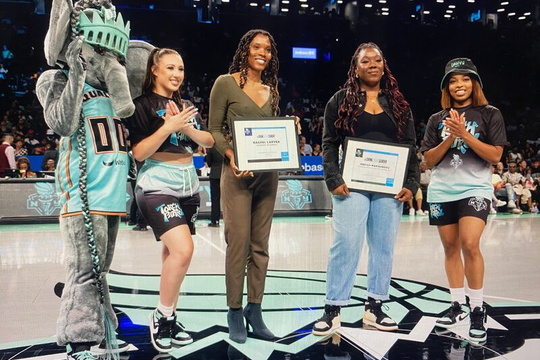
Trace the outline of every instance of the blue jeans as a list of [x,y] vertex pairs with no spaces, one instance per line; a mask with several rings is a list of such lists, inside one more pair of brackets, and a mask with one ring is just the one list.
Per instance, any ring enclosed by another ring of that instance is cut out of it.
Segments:
[[326,304],[342,306],[348,304],[354,284],[360,256],[366,234],[369,251],[368,270],[367,277],[368,281],[367,296],[376,299],[385,300],[389,298],[389,289],[391,277],[394,247],[403,209],[403,203],[393,198],[393,195],[351,192],[350,196],[332,196],[333,214],[334,241],[330,251],[327,276]]

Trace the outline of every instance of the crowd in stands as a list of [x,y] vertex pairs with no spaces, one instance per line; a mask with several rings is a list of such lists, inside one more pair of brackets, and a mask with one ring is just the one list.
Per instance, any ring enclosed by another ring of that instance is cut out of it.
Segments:
[[[48,151],[42,170],[53,167],[48,160],[53,160],[58,138],[46,125],[43,119],[42,109],[34,93],[35,82],[43,70],[44,58],[38,53],[28,58],[26,53],[18,54],[16,45],[12,50],[13,41],[17,38],[12,38],[10,43],[3,44],[0,62],[0,135],[13,133],[15,154],[17,158],[35,155],[43,155]],[[502,98],[495,93],[495,105],[500,108],[505,118],[509,143],[500,165],[509,173],[516,163],[516,171],[522,176],[512,186],[516,195],[517,208],[523,207],[527,211],[534,211],[538,198],[538,185],[540,157],[540,139],[536,138],[539,133],[537,108],[532,104],[522,101],[524,97]],[[305,64],[307,75],[299,78],[293,64],[284,61],[286,70],[280,73],[279,88],[281,99],[281,115],[293,115],[299,117],[301,126],[300,151],[302,155],[321,155],[323,116],[328,94],[336,90],[331,87],[321,90],[318,85],[335,76],[318,72],[319,83],[315,82],[307,84],[303,81],[310,76],[310,64]],[[208,119],[208,103],[209,95],[215,76],[211,73],[196,71],[187,73],[182,95],[194,103],[204,119]],[[435,97],[428,102],[422,103],[419,99],[420,94],[413,93],[408,97],[415,114],[419,146],[424,133],[427,120],[421,111],[430,112],[437,106]],[[0,19],[5,34],[10,33],[19,34],[22,25],[10,20]],[[410,74],[405,71],[399,81],[407,81]],[[505,176],[501,173],[501,179],[509,181],[517,176]],[[23,34],[23,41],[27,41],[32,34]],[[419,208],[413,211],[418,215],[425,210]],[[520,191],[519,186],[523,187],[526,191]],[[501,195],[504,200],[509,197]],[[426,81],[424,76],[419,80]],[[345,75],[339,74],[343,80]],[[204,148],[200,155],[204,155]]]

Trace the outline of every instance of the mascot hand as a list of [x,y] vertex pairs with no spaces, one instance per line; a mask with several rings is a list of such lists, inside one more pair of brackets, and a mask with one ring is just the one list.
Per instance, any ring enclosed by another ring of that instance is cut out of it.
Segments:
[[77,36],[69,45],[66,54],[66,60],[69,67],[70,73],[76,76],[82,75],[83,77],[87,69],[87,65],[85,60],[82,55],[83,42],[81,38]]

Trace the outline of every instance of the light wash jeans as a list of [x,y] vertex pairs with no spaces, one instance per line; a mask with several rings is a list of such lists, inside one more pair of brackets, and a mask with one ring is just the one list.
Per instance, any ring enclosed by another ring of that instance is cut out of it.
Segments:
[[393,195],[351,192],[350,196],[332,196],[333,214],[334,241],[330,251],[327,273],[327,288],[325,304],[343,306],[348,304],[354,284],[360,256],[366,234],[369,253],[367,277],[368,281],[367,296],[376,299],[385,300],[389,298],[389,289],[391,277],[394,247],[403,209],[403,203],[393,198]]

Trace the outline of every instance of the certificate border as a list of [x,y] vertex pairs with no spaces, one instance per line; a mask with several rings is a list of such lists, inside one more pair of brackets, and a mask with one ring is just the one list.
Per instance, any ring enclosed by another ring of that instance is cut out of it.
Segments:
[[[360,192],[372,192],[396,195],[402,189],[405,182],[410,157],[412,153],[410,146],[405,144],[399,144],[354,138],[350,137],[346,137],[344,143],[345,151],[343,157],[343,164],[341,174],[349,190]],[[394,183],[390,186],[371,183],[355,182],[351,181],[353,161],[356,149],[358,148],[395,153],[399,158],[396,168],[396,174]]]
[[[240,170],[246,170],[254,172],[283,171],[297,171],[301,169],[301,161],[299,149],[299,141],[297,133],[296,117],[265,117],[257,118],[241,117],[231,118],[232,124],[232,132],[235,163]],[[285,127],[286,133],[286,141],[290,144],[289,159],[284,161],[275,162],[270,162],[262,161],[248,164],[244,154],[239,151],[244,142],[245,138],[243,128],[247,125],[253,124],[253,127],[261,126],[263,122],[271,122],[271,126],[281,126]]]

